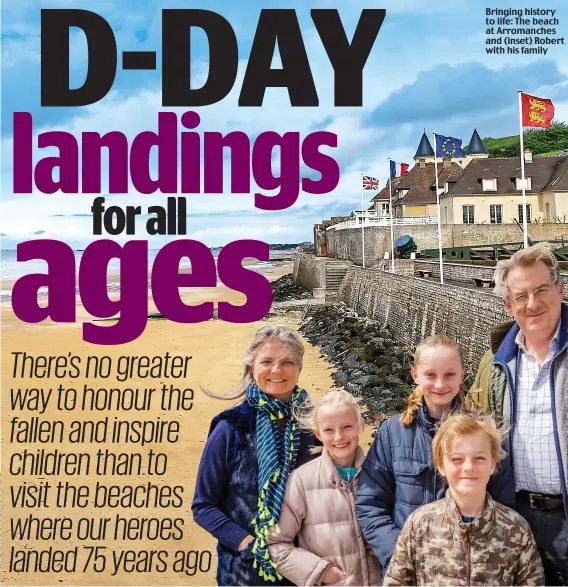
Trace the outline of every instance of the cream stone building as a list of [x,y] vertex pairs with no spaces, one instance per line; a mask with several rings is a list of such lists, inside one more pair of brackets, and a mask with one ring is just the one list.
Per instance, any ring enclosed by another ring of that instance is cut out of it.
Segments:
[[[522,187],[520,158],[485,158],[471,161],[459,175],[447,177],[440,199],[443,224],[481,223],[492,224],[523,222]],[[527,208],[527,222],[568,222],[568,156],[555,156],[533,157],[530,151],[525,151],[525,184]]]
[[[468,146],[467,156],[458,158],[438,158],[438,189],[442,224],[484,223],[493,224],[523,222],[521,171],[520,158],[491,158],[475,128]],[[568,155],[538,157],[525,150],[525,178],[528,222],[568,222]],[[424,131],[414,158],[415,165],[404,178],[392,178],[393,210],[395,218],[413,218],[437,217],[437,199],[433,148]],[[373,199],[374,209],[377,215],[389,214],[389,182]]]

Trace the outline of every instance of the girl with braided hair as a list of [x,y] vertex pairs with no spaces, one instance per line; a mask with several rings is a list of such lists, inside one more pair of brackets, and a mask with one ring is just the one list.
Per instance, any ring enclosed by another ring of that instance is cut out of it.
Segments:
[[[367,541],[374,550],[385,573],[401,530],[407,518],[419,507],[442,498],[446,492],[446,486],[434,467],[432,455],[432,440],[443,416],[462,406],[463,398],[460,389],[465,374],[461,348],[454,340],[444,335],[438,334],[427,338],[417,347],[411,372],[417,386],[407,400],[407,410],[399,417],[392,417],[382,425],[367,456],[362,468],[356,501],[357,517]],[[493,498],[509,507],[514,507],[515,500],[510,463],[507,457],[498,470],[490,479],[487,489]]]
[[260,329],[245,355],[241,383],[227,395],[204,391],[208,396],[224,399],[237,399],[237,404],[213,419],[199,467],[192,509],[194,520],[218,540],[218,558],[217,579],[218,585],[287,585],[291,584],[278,573],[268,551],[266,540],[270,530],[278,523],[288,475],[297,467],[314,458],[309,447],[320,443],[311,434],[302,431],[296,419],[294,409],[309,402],[308,394],[297,385],[302,366],[304,350],[302,340],[296,332],[286,327],[269,325]]

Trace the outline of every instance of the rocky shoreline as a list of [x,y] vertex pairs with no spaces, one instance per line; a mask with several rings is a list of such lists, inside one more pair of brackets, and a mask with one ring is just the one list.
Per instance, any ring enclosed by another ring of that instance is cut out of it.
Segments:
[[[355,311],[342,303],[324,306],[303,322],[299,328],[309,342],[320,349],[323,357],[336,369],[331,376],[335,382],[335,387],[345,389],[362,400],[364,417],[368,424],[377,427],[387,418],[404,410],[406,406],[405,400],[412,390],[413,379],[410,372],[411,358],[410,354],[394,340],[388,328],[371,319],[359,317]],[[295,284],[291,275],[286,275],[272,282],[274,302],[310,299],[311,294]]]
[[319,347],[324,357],[338,369],[332,375],[336,387],[342,388],[361,398],[367,409],[364,413],[367,423],[377,427],[389,416],[402,412],[406,405],[405,400],[411,392],[413,380],[410,372],[411,356],[406,350],[394,341],[389,330],[373,320],[359,317],[355,311],[341,302],[321,309],[298,328],[312,344]]
[[311,299],[312,297],[311,293],[298,286],[294,283],[292,274],[287,274],[271,282],[273,295],[273,302],[279,302],[306,299]]

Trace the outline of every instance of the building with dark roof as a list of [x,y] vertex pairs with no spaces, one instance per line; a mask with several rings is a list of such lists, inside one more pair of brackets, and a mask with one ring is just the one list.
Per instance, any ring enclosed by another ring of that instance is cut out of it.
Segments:
[[385,187],[375,195],[372,199],[374,213],[378,216],[390,216],[390,189],[389,185],[392,181],[392,189],[393,199],[396,192],[397,187],[403,178],[397,177],[395,178],[389,178]]
[[[393,183],[393,213],[397,218],[410,217],[437,217],[437,200],[435,175],[434,150],[425,131],[420,140],[414,159],[415,165],[404,178],[394,178]],[[474,130],[469,145],[468,153],[461,157],[438,158],[438,178],[439,194],[444,193],[444,187],[446,183],[453,184],[461,174],[466,166],[475,159],[482,159],[487,158],[488,154],[476,130]],[[379,207],[384,208],[385,195],[385,188],[374,197],[376,214],[379,214]],[[386,193],[388,195],[388,186],[387,184]]]
[[[443,224],[479,223],[496,224],[504,223],[523,222],[522,182],[520,158],[496,158],[472,159],[458,176],[447,176],[444,186],[444,191],[440,199]],[[548,222],[554,221],[559,218],[565,221],[568,217],[568,155],[535,157],[526,148],[525,153],[525,186],[527,206],[527,221],[531,222],[537,219]]]
[[[438,190],[442,223],[449,224],[474,223],[511,223],[516,220],[522,223],[523,217],[520,158],[489,158],[488,152],[476,129],[474,129],[464,156],[459,158],[449,157],[438,159]],[[528,150],[525,156],[526,190],[528,207],[527,220],[532,221],[539,218],[545,221],[568,218],[568,156],[544,157],[533,157]],[[434,151],[425,131],[420,140],[414,159],[414,165],[405,177],[392,178],[392,201],[393,215],[398,218],[417,218],[438,217],[434,155]],[[372,199],[375,216],[389,216],[390,212],[389,182]]]
[[[393,208],[395,217],[401,218],[406,217],[416,217],[437,216],[437,197],[435,183],[435,163],[421,162],[413,167],[408,174],[398,183],[393,199]],[[440,160],[438,167],[438,180],[440,191],[443,187],[446,177],[453,173],[459,173],[463,170],[459,164],[446,160]]]

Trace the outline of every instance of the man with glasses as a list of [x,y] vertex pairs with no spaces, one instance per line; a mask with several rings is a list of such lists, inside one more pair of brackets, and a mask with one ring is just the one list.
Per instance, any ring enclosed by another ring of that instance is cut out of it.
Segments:
[[514,473],[517,509],[528,521],[533,531],[545,569],[546,585],[568,585],[568,539],[567,530],[568,494],[568,306],[563,303],[564,289],[557,260],[548,247],[537,245],[516,252],[510,259],[498,262],[495,274],[495,292],[502,297],[506,310],[516,321],[496,328],[491,336],[492,350],[483,357],[469,400],[492,413],[509,428],[509,433],[505,448],[510,455]]

